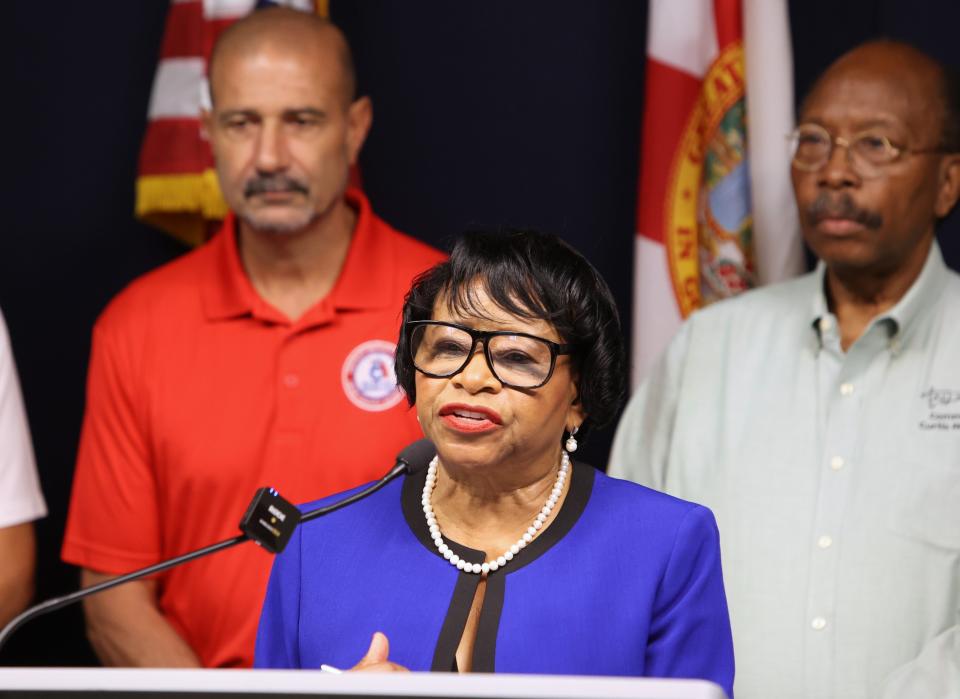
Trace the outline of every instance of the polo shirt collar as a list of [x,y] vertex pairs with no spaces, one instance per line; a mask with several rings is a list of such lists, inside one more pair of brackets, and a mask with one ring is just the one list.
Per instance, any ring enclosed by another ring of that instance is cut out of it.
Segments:
[[[902,298],[890,309],[873,319],[864,335],[877,325],[884,325],[889,328],[890,348],[896,354],[900,352],[914,333],[916,328],[930,312],[941,295],[947,281],[948,271],[938,243],[934,240],[920,274]],[[825,281],[826,265],[820,260],[813,275],[816,281],[815,292],[811,309],[811,325],[822,347],[824,333],[822,324],[825,318],[834,324],[837,318],[829,311],[825,291]]]
[[227,215],[220,229],[209,242],[207,252],[213,259],[212,274],[204,276],[200,281],[204,308],[208,318],[212,320],[221,320],[252,315],[259,298],[244,270],[239,255],[235,214],[231,211]]
[[[378,234],[378,228],[381,224],[376,218],[365,195],[357,189],[348,189],[345,195],[346,202],[357,212],[357,220],[345,261],[334,286],[329,295],[304,314],[304,319],[313,316],[320,305],[330,304],[337,309],[375,309],[387,307],[391,301],[393,267],[392,262],[393,249],[387,249],[390,239]],[[220,320],[248,316],[262,316],[271,318],[277,314],[257,293],[243,268],[238,249],[236,216],[231,210],[225,219],[221,228],[208,243],[207,253],[213,257],[215,273],[201,280],[201,291],[205,311],[209,319]]]
[[387,308],[396,301],[394,278],[396,271],[394,260],[395,251],[392,236],[384,235],[385,224],[375,216],[366,197],[360,190],[351,188],[345,192],[345,200],[358,214],[350,246],[334,287],[328,295],[332,304],[337,310],[358,309],[380,309]]

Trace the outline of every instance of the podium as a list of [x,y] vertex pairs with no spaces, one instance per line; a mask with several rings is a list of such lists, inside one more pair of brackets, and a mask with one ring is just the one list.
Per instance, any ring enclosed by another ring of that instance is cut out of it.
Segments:
[[73,699],[99,697],[110,699],[224,699],[228,697],[243,699],[262,699],[282,697],[340,697],[430,699],[448,698],[474,699],[727,699],[720,687],[708,681],[543,675],[425,673],[370,673],[330,674],[317,671],[257,670],[194,670],[59,668],[0,668],[0,696],[21,699]]

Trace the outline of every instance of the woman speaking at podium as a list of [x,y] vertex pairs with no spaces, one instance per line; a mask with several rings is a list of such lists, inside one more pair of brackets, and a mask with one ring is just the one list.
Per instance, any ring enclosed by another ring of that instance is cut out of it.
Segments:
[[426,468],[395,481],[367,499],[301,526],[274,565],[262,614],[256,648],[257,667],[318,668],[323,664],[357,669],[648,676],[708,679],[731,693],[734,670],[732,642],[722,580],[717,527],[709,509],[606,475],[571,458],[586,429],[613,420],[626,387],[624,352],[616,309],[607,285],[587,261],[558,238],[528,231],[505,234],[468,234],[458,241],[449,259],[418,278],[406,298],[396,360],[397,377],[438,455]]

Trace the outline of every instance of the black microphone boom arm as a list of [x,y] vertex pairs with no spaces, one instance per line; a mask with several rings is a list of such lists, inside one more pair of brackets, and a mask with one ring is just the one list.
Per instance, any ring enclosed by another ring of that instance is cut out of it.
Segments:
[[39,616],[59,609],[90,596],[131,581],[146,577],[251,540],[273,553],[280,553],[299,524],[327,514],[366,497],[379,490],[400,475],[417,471],[425,467],[435,452],[433,444],[424,438],[403,449],[397,457],[395,466],[380,479],[366,488],[346,498],[303,514],[271,488],[262,488],[257,491],[240,523],[241,534],[237,536],[114,578],[60,597],[53,598],[29,608],[9,622],[0,632],[0,652],[13,633],[25,623]]

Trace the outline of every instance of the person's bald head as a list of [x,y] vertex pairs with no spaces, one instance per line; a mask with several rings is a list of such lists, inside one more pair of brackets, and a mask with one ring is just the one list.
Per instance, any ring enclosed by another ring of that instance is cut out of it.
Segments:
[[952,152],[960,152],[960,79],[955,71],[915,47],[903,42],[885,39],[878,39],[861,44],[840,57],[815,82],[801,106],[801,115],[808,104],[826,87],[832,88],[838,83],[847,85],[872,81],[883,80],[896,87],[897,99],[906,107],[905,112],[913,112],[925,122],[932,116],[943,149]]
[[311,14],[276,8],[258,11],[232,25],[221,36],[214,49],[209,68],[212,108],[203,112],[202,119],[213,153],[220,185],[225,200],[241,222],[241,231],[269,234],[299,234],[313,229],[318,220],[344,220],[350,167],[354,165],[372,122],[372,104],[368,97],[354,98],[354,80],[349,48],[342,34],[330,23]]
[[256,11],[235,22],[220,34],[213,48],[208,66],[211,102],[215,101],[219,75],[224,65],[237,58],[247,56],[256,51],[269,51],[296,54],[304,61],[315,61],[336,66],[336,78],[343,95],[345,106],[356,100],[356,76],[352,53],[348,43],[341,31],[329,21],[311,13],[279,7],[274,7]]

